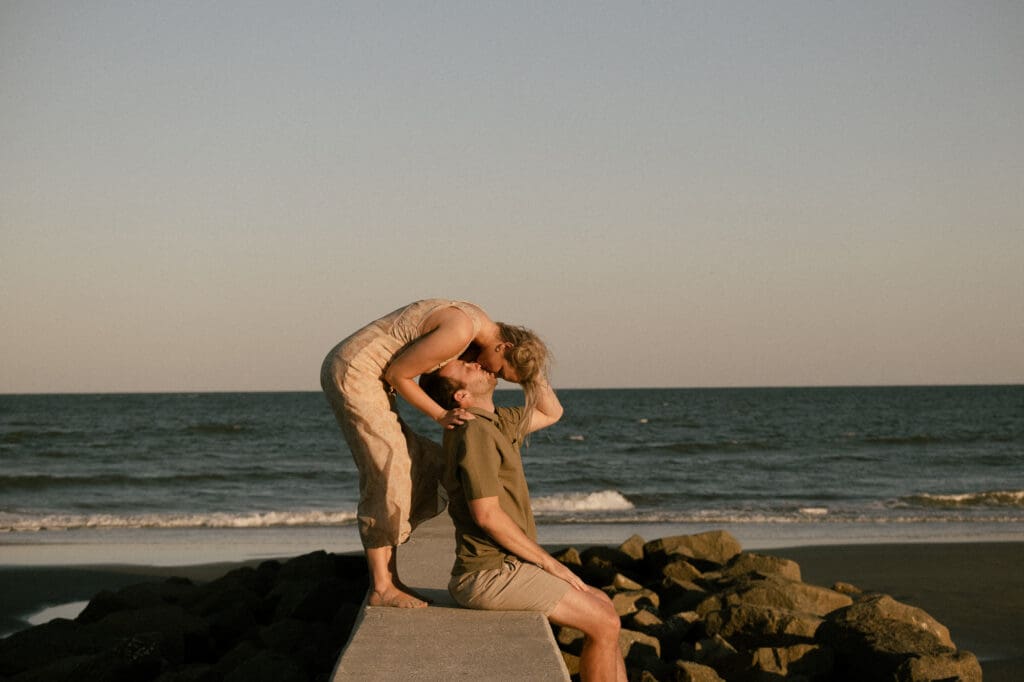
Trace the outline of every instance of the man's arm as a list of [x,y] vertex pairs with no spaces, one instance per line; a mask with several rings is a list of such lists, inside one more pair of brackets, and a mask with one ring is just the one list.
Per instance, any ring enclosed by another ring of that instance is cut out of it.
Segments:
[[504,548],[524,561],[535,564],[543,570],[567,582],[574,588],[581,591],[588,591],[586,584],[570,570],[554,558],[525,534],[507,513],[501,508],[497,496],[468,500],[470,512],[475,522],[494,540]]
[[546,379],[542,377],[536,384],[538,401],[530,417],[530,423],[526,433],[531,433],[556,423],[561,417],[563,413],[562,405]]

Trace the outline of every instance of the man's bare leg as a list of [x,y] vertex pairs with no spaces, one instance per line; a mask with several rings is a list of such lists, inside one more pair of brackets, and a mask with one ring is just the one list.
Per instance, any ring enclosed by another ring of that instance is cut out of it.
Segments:
[[549,620],[560,625],[566,625],[581,630],[585,636],[580,658],[580,677],[583,682],[627,682],[627,676],[619,645],[620,621],[609,598],[602,591],[588,586],[588,592],[570,589],[549,615]]
[[422,608],[427,606],[427,602],[413,595],[398,579],[397,573],[396,546],[386,546],[377,548],[369,548],[365,550],[370,575],[371,591],[368,603],[371,606],[379,606],[403,608]]

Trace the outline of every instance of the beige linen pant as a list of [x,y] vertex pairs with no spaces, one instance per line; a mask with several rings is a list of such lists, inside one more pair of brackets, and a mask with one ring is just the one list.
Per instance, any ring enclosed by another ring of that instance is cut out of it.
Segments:
[[390,346],[389,340],[365,331],[337,345],[324,361],[321,373],[321,385],[353,456],[360,477],[360,499],[357,512],[360,535],[365,549],[403,544],[418,524],[435,516],[444,509],[445,501],[439,487],[444,458],[439,444],[414,432],[400,418],[393,395],[382,378],[382,369],[398,349]]

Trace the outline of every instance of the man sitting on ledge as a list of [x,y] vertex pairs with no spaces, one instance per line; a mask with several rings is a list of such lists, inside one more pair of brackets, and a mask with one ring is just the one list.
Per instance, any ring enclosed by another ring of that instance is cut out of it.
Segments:
[[528,416],[525,408],[495,408],[492,397],[498,379],[475,363],[453,360],[437,371],[420,377],[421,388],[446,410],[461,406],[475,417],[443,435],[446,464],[444,479],[449,498],[449,511],[456,530],[456,556],[448,591],[459,604],[472,609],[541,611],[553,623],[577,628],[586,635],[580,658],[581,680],[626,682],[626,673],[618,642],[620,621],[608,596],[587,584],[539,546],[519,449],[525,435],[555,423],[562,416],[562,407],[551,387],[544,381],[536,406]]

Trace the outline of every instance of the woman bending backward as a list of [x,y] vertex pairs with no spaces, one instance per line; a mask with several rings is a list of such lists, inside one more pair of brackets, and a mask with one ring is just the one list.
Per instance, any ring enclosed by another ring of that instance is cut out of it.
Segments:
[[482,309],[469,302],[429,299],[414,302],[369,324],[337,344],[325,358],[321,372],[321,385],[353,455],[359,472],[360,500],[357,513],[359,530],[367,558],[371,583],[370,606],[425,607],[427,602],[414,594],[398,579],[397,550],[419,523],[438,514],[444,507],[437,490],[443,464],[440,445],[412,431],[399,416],[395,402],[395,393],[445,428],[451,428],[474,416],[459,408],[445,410],[423,392],[414,379],[457,358],[473,360],[500,378],[523,385],[529,415],[534,399],[534,385],[547,379],[548,352],[542,341],[529,330],[492,321]]

